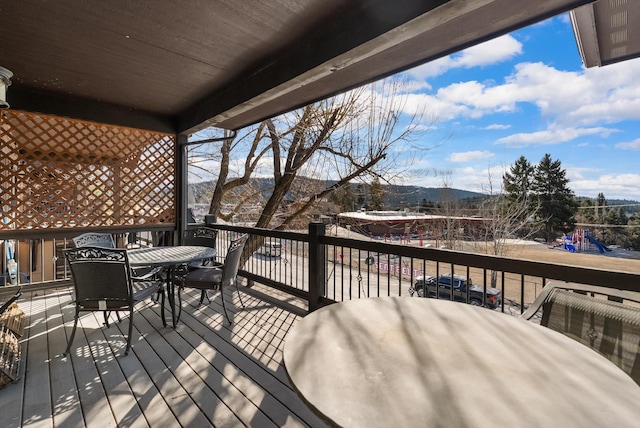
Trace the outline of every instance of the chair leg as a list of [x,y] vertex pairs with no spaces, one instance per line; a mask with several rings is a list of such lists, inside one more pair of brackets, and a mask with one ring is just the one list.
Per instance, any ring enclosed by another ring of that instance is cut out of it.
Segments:
[[151,299],[154,303],[158,303],[159,300],[162,292],[162,288],[160,287],[159,286],[157,293],[155,293],[155,298],[153,294],[151,297]]
[[202,291],[201,289],[201,295],[199,303],[201,306],[203,303],[205,298],[206,298],[208,303],[210,303],[211,302],[208,296],[207,291],[203,289]]
[[236,279],[235,284],[236,288],[242,308],[245,309],[245,306],[242,300],[241,294],[239,288],[237,281]]
[[228,314],[226,307],[223,290],[222,284],[220,284],[219,290],[220,290],[221,297],[223,309],[228,322],[231,326],[232,323]]
[[103,313],[104,317],[104,324],[108,329],[110,326],[109,321],[109,317],[110,313],[108,311],[104,311]]
[[124,355],[127,356],[131,347],[132,334],[133,330],[133,305],[131,305],[130,308],[129,325],[128,330],[127,343]]
[[65,351],[62,356],[66,356],[69,354],[71,345],[73,341],[75,334],[78,322],[79,316],[79,308],[76,308],[76,312],[74,318],[74,323],[72,331]]

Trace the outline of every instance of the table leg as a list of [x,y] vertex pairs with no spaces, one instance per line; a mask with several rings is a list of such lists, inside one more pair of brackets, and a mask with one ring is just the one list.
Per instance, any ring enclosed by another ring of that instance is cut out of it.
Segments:
[[171,307],[172,324],[175,329],[177,322],[175,307],[175,268],[171,266],[168,270],[167,283],[167,290],[169,303]]
[[165,284],[162,289],[161,302],[161,316],[164,328],[165,327],[167,326],[165,315],[165,293],[168,293],[167,290],[168,285],[169,281],[169,275],[167,271],[167,276],[165,282]]

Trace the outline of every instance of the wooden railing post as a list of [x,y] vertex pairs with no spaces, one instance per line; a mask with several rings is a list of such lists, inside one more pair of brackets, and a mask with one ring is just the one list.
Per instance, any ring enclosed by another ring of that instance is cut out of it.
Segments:
[[309,223],[309,276],[308,280],[309,286],[309,313],[320,308],[320,299],[324,294],[326,267],[325,253],[324,246],[320,244],[319,237],[325,235],[325,223]]

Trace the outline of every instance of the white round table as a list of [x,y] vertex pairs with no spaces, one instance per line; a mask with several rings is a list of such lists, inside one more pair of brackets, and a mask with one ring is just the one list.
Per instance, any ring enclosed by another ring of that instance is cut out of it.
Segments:
[[640,426],[640,387],[617,366],[587,347],[559,333],[513,316],[461,303],[427,298],[385,297],[356,300],[334,304],[313,312],[298,322],[287,336],[284,348],[284,363],[292,385],[310,406],[330,424],[347,427],[619,427]]

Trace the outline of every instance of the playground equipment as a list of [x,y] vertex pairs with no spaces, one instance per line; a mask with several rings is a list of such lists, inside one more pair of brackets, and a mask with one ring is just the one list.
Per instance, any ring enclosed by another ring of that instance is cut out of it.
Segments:
[[578,252],[590,250],[592,245],[596,247],[601,254],[612,250],[606,246],[591,235],[590,235],[588,230],[582,229],[577,229],[573,235],[564,235],[563,240],[563,248],[571,252]]
[[611,249],[607,247],[592,236],[591,235],[587,235],[587,239],[597,247],[600,253],[604,253],[606,251],[612,251]]

